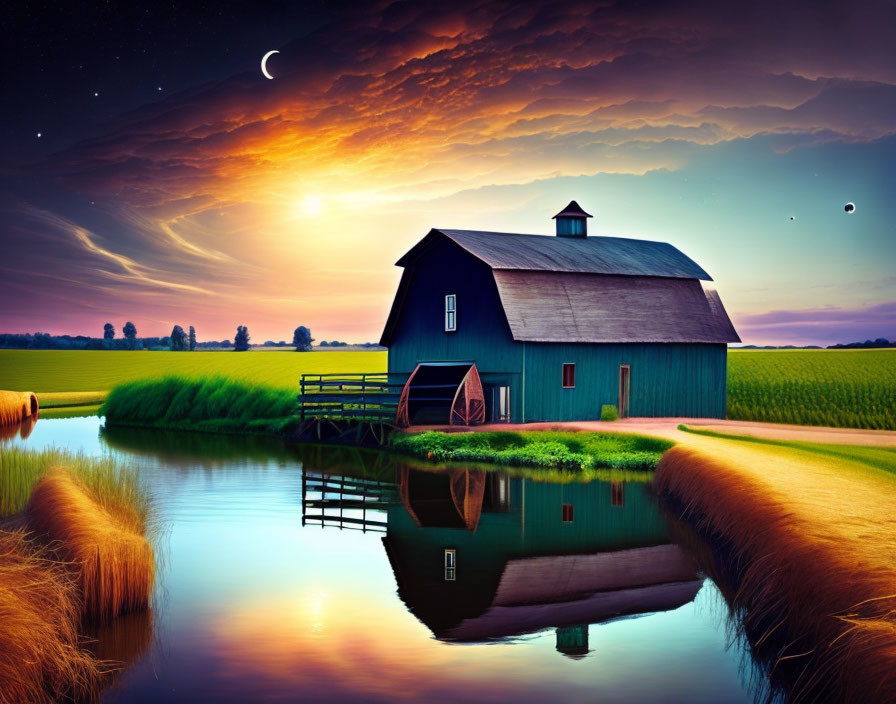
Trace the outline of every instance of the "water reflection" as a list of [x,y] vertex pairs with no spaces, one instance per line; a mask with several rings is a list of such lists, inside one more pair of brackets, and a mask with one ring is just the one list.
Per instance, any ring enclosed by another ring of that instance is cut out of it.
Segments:
[[0,424],[0,442],[14,439],[18,437],[23,440],[27,439],[33,431],[38,419],[38,415],[34,415],[23,418],[20,422],[10,424]]
[[[542,701],[560,696],[575,701],[749,702],[737,672],[743,653],[726,651],[724,623],[715,617],[724,603],[713,585],[702,579],[691,557],[674,543],[644,484],[599,482],[558,484],[476,467],[427,468],[383,453],[347,448],[288,446],[256,438],[100,428],[78,426],[85,447],[114,453],[144,469],[165,527],[165,563],[159,573],[159,593],[150,622],[125,624],[120,631],[96,633],[96,649],[130,665],[103,696],[106,702],[360,701]],[[32,446],[72,440],[74,426],[52,426],[23,442]]]
[[383,542],[396,578],[399,594],[408,607],[439,639],[462,642],[484,642],[509,639],[548,628],[556,628],[559,651],[580,656],[587,648],[587,626],[616,618],[677,608],[691,601],[702,586],[694,562],[679,546],[671,544],[666,527],[642,484],[625,485],[625,502],[617,500],[622,487],[603,482],[557,484],[510,477],[504,473],[454,468],[440,472],[398,467],[400,504],[387,505],[387,532]]

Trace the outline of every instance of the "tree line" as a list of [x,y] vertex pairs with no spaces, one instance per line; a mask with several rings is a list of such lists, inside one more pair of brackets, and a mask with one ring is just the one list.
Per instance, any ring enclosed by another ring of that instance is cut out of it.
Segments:
[[[194,351],[198,349],[231,349],[235,351],[248,351],[250,347],[250,335],[247,326],[238,326],[233,340],[211,341],[197,341],[195,328],[191,324],[186,332],[181,325],[175,325],[167,337],[138,337],[137,329],[133,322],[127,321],[122,328],[122,336],[117,338],[114,325],[109,322],[104,324],[102,337],[55,335],[40,332],[19,334],[0,333],[0,348],[17,349],[75,349],[98,350],[162,350],[180,352]],[[314,340],[308,327],[299,325],[294,331],[292,343],[267,341],[263,346],[292,346],[297,351],[311,351]]]

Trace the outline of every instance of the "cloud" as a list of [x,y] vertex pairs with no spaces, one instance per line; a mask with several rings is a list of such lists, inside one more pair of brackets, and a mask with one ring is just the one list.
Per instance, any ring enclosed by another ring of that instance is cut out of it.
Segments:
[[896,300],[864,308],[852,309],[833,307],[797,310],[777,310],[736,316],[735,325],[746,343],[766,344],[773,340],[775,344],[818,344],[825,345],[858,341],[883,337],[892,340],[896,339]]

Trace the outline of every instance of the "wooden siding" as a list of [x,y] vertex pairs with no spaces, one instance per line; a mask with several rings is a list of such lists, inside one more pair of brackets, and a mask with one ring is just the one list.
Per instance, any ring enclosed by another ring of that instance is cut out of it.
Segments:
[[[524,421],[596,420],[600,418],[601,404],[618,405],[620,364],[631,365],[629,415],[636,417],[685,416],[690,417],[724,417],[726,408],[726,373],[727,349],[725,344],[596,344],[524,343],[526,348]],[[563,363],[576,363],[576,388],[564,389],[560,383]]]
[[[409,374],[420,361],[475,361],[484,386],[507,384],[510,388],[512,422],[599,419],[601,404],[618,405],[620,364],[631,365],[630,416],[655,416],[724,417],[726,405],[726,346],[722,344],[598,344],[514,342],[491,269],[448,239],[433,241],[427,255],[408,267],[390,326],[388,369],[391,374]],[[457,331],[445,332],[444,320],[445,295],[457,294]],[[576,363],[576,388],[561,388],[562,363]]]

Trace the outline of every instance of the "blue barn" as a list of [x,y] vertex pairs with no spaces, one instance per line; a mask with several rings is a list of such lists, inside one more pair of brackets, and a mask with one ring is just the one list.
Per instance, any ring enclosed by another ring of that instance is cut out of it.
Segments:
[[399,403],[398,423],[453,422],[457,423],[598,420],[603,405],[616,405],[621,416],[725,417],[727,343],[740,341],[716,292],[702,283],[713,280],[699,265],[669,243],[587,235],[587,214],[574,200],[556,216],[556,236],[434,229],[396,263],[404,270],[380,343],[388,348],[389,375],[408,380]]

